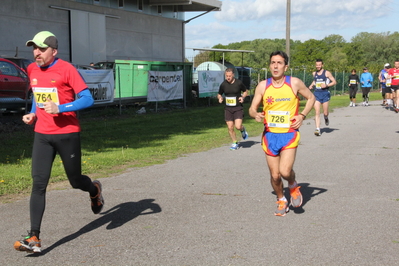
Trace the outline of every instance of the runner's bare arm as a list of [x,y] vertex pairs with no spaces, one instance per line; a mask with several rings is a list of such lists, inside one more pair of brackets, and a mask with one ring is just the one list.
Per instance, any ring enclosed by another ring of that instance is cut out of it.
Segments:
[[331,73],[332,72],[326,71],[326,77],[331,81],[328,85],[328,87],[332,87],[336,85],[337,83],[334,77]]
[[239,99],[240,103],[243,103],[245,98],[246,98],[248,94],[248,90],[245,90],[242,94],[240,98]]

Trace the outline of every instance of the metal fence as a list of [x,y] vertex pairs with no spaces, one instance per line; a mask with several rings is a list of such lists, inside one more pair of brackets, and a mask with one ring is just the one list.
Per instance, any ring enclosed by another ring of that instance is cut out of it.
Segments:
[[[23,100],[19,98],[0,98],[0,114],[6,112],[19,112],[24,111],[29,112],[30,110],[31,100]],[[330,90],[332,95],[339,95],[348,94],[349,88],[348,84],[349,84],[348,78],[350,74],[349,72],[342,71],[331,71],[337,82],[336,86],[331,87]],[[250,72],[251,79],[249,87],[250,91],[249,96],[252,96],[258,83],[263,80],[271,76],[269,71],[265,68],[260,69],[251,69],[251,74]],[[313,75],[305,69],[301,70],[297,69],[288,69],[288,71],[284,74],[299,78],[304,82],[306,86],[309,86],[313,80]],[[373,79],[372,90],[379,90],[380,86],[378,78],[379,73],[372,73]],[[188,107],[194,103],[194,105],[198,105],[201,101],[200,102],[198,98],[195,102],[189,97],[193,96],[191,94],[187,93],[185,100],[189,102]],[[117,105],[120,104],[117,98],[120,96],[115,95],[116,99],[113,103]],[[143,86],[147,84],[147,78],[145,78],[145,82],[143,81]],[[189,85],[187,83],[186,91],[190,91]],[[187,79],[191,79],[191,75],[187,75]],[[193,89],[195,84],[190,88]],[[360,77],[361,73],[358,73],[359,77]]]
[[[351,74],[350,72],[340,71],[342,72],[336,71],[330,71],[336,80],[337,84],[329,89],[332,95],[341,95],[349,93],[349,81],[348,79]],[[307,70],[302,70],[288,69],[288,71],[284,74],[299,78],[304,82],[307,87],[312,83],[313,79],[312,73],[305,71]],[[252,73],[252,80],[251,89],[254,89],[259,81],[263,80],[271,76],[270,72],[265,69],[258,70],[254,69]],[[376,90],[380,88],[379,78],[378,80],[379,73],[371,73],[373,77],[372,90]],[[359,79],[362,73],[359,73]]]

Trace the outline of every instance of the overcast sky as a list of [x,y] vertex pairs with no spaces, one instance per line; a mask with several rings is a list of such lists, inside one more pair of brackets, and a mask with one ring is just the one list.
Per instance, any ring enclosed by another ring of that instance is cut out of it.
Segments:
[[[291,0],[291,39],[303,41],[310,39],[321,39],[332,34],[338,34],[344,37],[346,41],[350,41],[352,37],[361,32],[373,32],[378,33],[399,31],[399,0]],[[204,15],[187,23],[185,29],[186,47],[195,48],[209,48],[218,44],[226,45],[230,43],[258,39],[286,38],[286,0],[222,0],[222,11],[215,11]],[[186,20],[203,13],[186,12]],[[186,50],[186,57],[194,56],[192,50]]]

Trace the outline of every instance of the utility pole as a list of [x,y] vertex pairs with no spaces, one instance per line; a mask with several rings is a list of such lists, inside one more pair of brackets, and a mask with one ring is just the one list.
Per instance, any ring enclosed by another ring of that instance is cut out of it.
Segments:
[[291,0],[287,0],[286,17],[286,53],[290,59],[290,18]]

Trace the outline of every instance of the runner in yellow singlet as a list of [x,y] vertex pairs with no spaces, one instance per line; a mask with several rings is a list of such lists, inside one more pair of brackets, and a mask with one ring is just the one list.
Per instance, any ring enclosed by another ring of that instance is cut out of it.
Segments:
[[[270,56],[270,70],[272,74],[272,78],[260,82],[256,88],[254,97],[249,112],[250,116],[254,118],[258,122],[263,122],[265,125],[265,130],[262,136],[262,145],[266,155],[266,160],[270,173],[272,186],[277,196],[277,209],[274,214],[277,216],[284,216],[289,211],[288,202],[283,193],[283,183],[282,178],[287,181],[290,190],[291,202],[292,207],[300,207],[302,204],[302,196],[300,189],[295,179],[295,173],[293,170],[293,166],[300,137],[298,130],[306,116],[311,110],[315,102],[315,98],[313,94],[305,85],[302,81],[297,78],[283,75],[288,68],[288,58],[287,54],[281,51],[275,51]],[[304,109],[299,113],[299,102],[298,93],[308,100],[307,101]],[[259,113],[259,107],[263,103],[263,111]]]

